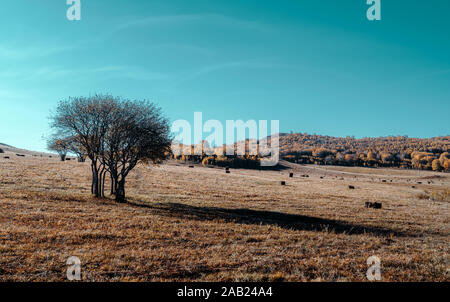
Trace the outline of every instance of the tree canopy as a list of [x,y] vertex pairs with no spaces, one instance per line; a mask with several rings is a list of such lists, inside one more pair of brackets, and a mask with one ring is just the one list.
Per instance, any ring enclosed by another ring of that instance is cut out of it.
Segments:
[[119,203],[125,201],[125,180],[131,170],[139,163],[158,162],[165,159],[170,150],[171,139],[168,120],[164,116],[160,108],[148,101],[127,100],[106,95],[97,95],[90,97],[82,97],[70,98],[59,103],[55,112],[51,117],[51,126],[54,131],[53,137],[57,140],[69,142],[68,147],[71,152],[81,156],[87,157],[91,160],[92,178],[91,192],[97,197],[104,196],[104,186],[106,174],[109,173],[112,181],[112,192]]

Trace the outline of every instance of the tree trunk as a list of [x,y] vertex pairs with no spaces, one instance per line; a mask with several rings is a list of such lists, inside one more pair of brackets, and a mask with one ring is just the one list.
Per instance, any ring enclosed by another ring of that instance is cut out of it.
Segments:
[[91,194],[94,194],[94,187],[95,183],[94,182],[94,166],[92,162],[91,167],[92,176],[91,183]]
[[93,183],[94,189],[94,193],[93,193],[96,198],[99,198],[100,197],[99,186],[99,179],[98,172],[95,172],[93,176]]
[[110,175],[111,179],[111,191],[110,195],[114,195],[115,193],[115,186],[116,188],[115,184],[115,181],[112,174]]
[[98,182],[98,190],[99,196],[97,197],[104,197],[104,182],[105,168],[103,167],[99,170],[98,175],[99,175]]
[[125,202],[125,180],[123,177],[117,184],[117,188],[115,194],[115,198],[116,202],[123,203]]
[[101,190],[102,194],[102,197],[105,197],[105,192],[104,194],[105,188],[105,180],[107,171],[104,171],[102,177],[102,192]]
[[92,179],[92,184],[93,190],[92,194],[97,198],[100,197],[99,192],[99,175],[98,169],[95,164],[93,164],[92,169],[92,174],[93,172]]

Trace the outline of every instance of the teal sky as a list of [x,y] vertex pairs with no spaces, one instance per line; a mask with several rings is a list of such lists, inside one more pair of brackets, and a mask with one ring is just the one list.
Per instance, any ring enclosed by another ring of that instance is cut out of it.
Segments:
[[109,93],[117,96],[149,99],[158,103],[172,121],[178,119],[192,120],[194,111],[202,111],[204,119],[280,120],[280,130],[339,136],[353,135],[357,137],[399,135],[422,137],[449,135],[450,88],[450,2],[437,0],[382,0],[382,20],[369,22],[366,17],[366,0],[291,1],[233,0],[182,1],[82,0],[82,20],[70,22],[66,18],[66,0],[15,0],[2,2],[0,9],[0,142],[28,149],[45,150],[43,135],[48,134],[48,116],[59,100],[71,96],[86,96],[96,93]]

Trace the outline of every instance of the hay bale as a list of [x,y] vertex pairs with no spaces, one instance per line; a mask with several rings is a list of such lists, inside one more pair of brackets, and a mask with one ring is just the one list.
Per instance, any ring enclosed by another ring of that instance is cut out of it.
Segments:
[[365,202],[365,206],[366,208],[381,209],[382,207],[382,203],[374,202]]
[[373,202],[373,208],[376,209],[381,209],[382,207],[382,203],[375,202],[374,204]]

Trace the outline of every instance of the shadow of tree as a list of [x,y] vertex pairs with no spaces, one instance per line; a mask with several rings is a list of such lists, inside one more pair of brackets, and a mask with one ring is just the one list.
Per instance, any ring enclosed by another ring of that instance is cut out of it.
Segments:
[[245,209],[232,209],[212,207],[201,207],[177,203],[142,204],[129,201],[130,205],[147,208],[154,210],[157,214],[166,216],[203,221],[209,221],[218,219],[227,222],[231,222],[252,225],[272,225],[291,230],[322,231],[351,234],[369,234],[381,236],[387,236],[392,235],[399,236],[412,236],[414,235],[385,228],[376,227],[351,224],[343,221],[320,218],[293,214],[289,214],[277,212]]

